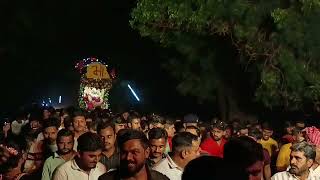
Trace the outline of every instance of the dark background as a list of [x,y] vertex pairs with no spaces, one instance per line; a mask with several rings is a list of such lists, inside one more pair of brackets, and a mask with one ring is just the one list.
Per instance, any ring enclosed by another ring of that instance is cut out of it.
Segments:
[[[133,108],[147,112],[164,112],[179,115],[190,112],[198,113],[210,117],[215,114],[216,108],[211,104],[199,104],[195,98],[180,95],[176,90],[177,83],[162,66],[171,50],[162,48],[152,41],[141,36],[129,26],[130,12],[136,1],[92,1],[88,2],[82,1],[54,1],[42,0],[29,2],[0,0],[0,56],[1,104],[2,114],[11,113],[31,104],[31,102],[39,102],[50,97],[55,103],[61,94],[64,105],[76,104],[78,94],[80,74],[73,68],[77,61],[89,57],[95,57],[106,62],[111,67],[116,69],[117,79],[111,92],[110,99],[113,110],[120,111]],[[138,104],[127,88],[127,82],[133,86],[142,101]]]
[[[57,102],[60,94],[65,105],[76,105],[78,94],[80,75],[74,68],[77,61],[89,57],[95,57],[106,62],[110,67],[116,69],[117,79],[110,94],[111,107],[113,111],[121,111],[134,108],[143,112],[160,112],[180,116],[189,112],[197,113],[202,119],[206,120],[218,115],[216,103],[200,103],[193,97],[180,95],[176,89],[177,81],[170,76],[169,72],[164,69],[162,65],[174,51],[173,49],[165,49],[149,39],[141,36],[129,26],[130,12],[135,5],[135,1],[100,0],[93,1],[59,0],[52,1],[46,0],[23,1],[9,0],[0,0],[0,86],[1,108],[0,115],[14,114],[23,107],[27,107],[33,102],[41,103],[42,99],[51,98],[53,102]],[[268,109],[253,107],[252,112],[263,120],[280,121],[298,119],[306,112],[284,113],[283,109]],[[127,88],[127,83],[131,84],[141,99],[138,104]],[[311,106],[308,111],[313,111]],[[250,107],[245,108],[250,111]]]

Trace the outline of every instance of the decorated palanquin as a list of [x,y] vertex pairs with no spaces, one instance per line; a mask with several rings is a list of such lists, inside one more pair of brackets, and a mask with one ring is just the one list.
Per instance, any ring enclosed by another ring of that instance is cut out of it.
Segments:
[[109,92],[112,87],[112,81],[115,77],[115,73],[113,69],[109,74],[108,67],[104,62],[100,62],[97,58],[87,58],[82,60],[76,64],[75,68],[78,69],[81,74],[79,96],[78,100],[80,108],[85,109],[90,111],[95,109],[96,107],[100,107],[103,109],[109,109],[109,101],[108,103]]

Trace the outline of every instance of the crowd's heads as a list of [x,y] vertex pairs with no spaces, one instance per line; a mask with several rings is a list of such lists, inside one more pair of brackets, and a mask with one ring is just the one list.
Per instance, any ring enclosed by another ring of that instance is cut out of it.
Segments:
[[44,139],[48,141],[50,144],[51,142],[51,144],[56,142],[57,136],[59,125],[59,120],[55,118],[50,118],[46,119],[43,123],[43,131]]
[[42,119],[40,115],[36,113],[32,114],[31,114],[29,119],[29,123],[31,131],[35,132],[40,130],[41,128],[40,120]]
[[42,111],[43,119],[47,119],[51,117],[55,114],[55,109],[52,107],[45,107],[45,109],[44,107]]
[[297,120],[295,122],[295,127],[300,128],[302,129],[306,127],[305,121],[301,119]]
[[224,137],[225,133],[225,132],[227,125],[225,122],[218,120],[213,120],[211,127],[211,135],[212,137],[215,141],[219,141]]
[[153,128],[148,132],[149,142],[151,150],[151,155],[150,153],[151,158],[157,158],[162,157],[163,153],[165,152],[167,140],[168,136],[166,131],[164,129],[160,128]]
[[130,129],[126,129],[128,130],[123,130],[118,133],[117,137],[117,141],[120,151],[120,170],[122,174],[120,175],[127,177],[131,177],[133,176],[138,172],[145,166],[146,160],[149,156],[150,150],[148,140],[145,134],[141,131]]
[[287,134],[292,135],[293,131],[292,133],[294,126],[290,121],[286,121],[284,125],[286,135]]
[[97,134],[90,132],[83,133],[85,134],[80,135],[78,139],[77,138],[78,143],[77,150],[78,150],[77,157],[79,163],[81,167],[85,170],[89,170],[96,167],[97,162],[99,162],[102,151],[104,147],[101,138]]
[[105,122],[107,123],[102,123],[98,125],[97,131],[100,136],[102,139],[104,143],[104,148],[107,150],[111,150],[109,149],[115,148],[116,138],[115,128],[113,124],[111,123]]
[[173,118],[167,117],[166,116],[165,121],[164,127],[167,132],[168,136],[169,137],[173,137],[176,131],[175,126],[175,120]]
[[304,135],[301,128],[298,128],[296,127],[292,129],[292,133],[294,142],[301,142],[305,140]]
[[265,141],[269,140],[269,139],[273,134],[273,130],[270,124],[266,122],[265,121],[262,125],[262,133],[263,137],[262,137],[264,141],[265,139]]
[[197,126],[197,125],[199,121],[199,117],[197,115],[193,114],[188,114],[184,116],[183,121],[184,127],[189,126]]
[[252,177],[255,179],[261,179],[261,174],[263,166],[263,159],[264,161],[263,150],[262,145],[256,142],[256,141],[249,137],[245,136],[243,136],[236,138],[232,138],[225,144],[224,149],[224,159],[229,166],[240,170],[245,171]]
[[249,129],[246,124],[240,124],[239,129],[238,136],[248,136],[249,132]]
[[152,114],[149,118],[149,129],[158,128],[164,128],[165,126],[165,119],[161,116],[156,114]]
[[250,128],[248,134],[248,136],[252,138],[256,141],[260,140],[262,137],[262,131],[261,133],[260,129],[256,128]]
[[62,129],[58,132],[57,137],[57,141],[56,139],[58,149],[58,153],[64,155],[62,154],[67,154],[73,151],[74,141],[74,135],[72,131],[66,129]]
[[95,133],[97,133],[97,128],[99,124],[99,122],[97,121],[93,121],[89,123],[87,121],[87,126],[90,132]]
[[172,142],[172,150],[173,154],[182,159],[186,164],[190,161],[194,159],[200,155],[200,147],[199,149],[200,142],[198,136],[192,134],[188,132],[180,132],[182,133],[178,133],[173,137]]
[[99,150],[102,150],[104,148],[103,143],[101,139],[97,134],[91,132],[87,132],[83,134],[77,139],[78,143],[77,150],[80,152],[91,152]]
[[224,136],[225,139],[228,139],[232,137],[234,132],[234,129],[232,125],[227,125]]
[[120,116],[116,116],[112,118],[112,122],[113,122],[115,126],[115,130],[116,134],[122,129],[126,129],[127,127],[127,123],[126,119],[119,115]]
[[293,144],[291,148],[290,161],[290,167],[289,172],[297,176],[299,176],[303,174],[310,169],[314,162],[316,157],[316,148],[312,145],[311,145],[306,142],[300,142],[302,143],[297,143]]
[[147,121],[145,120],[141,120],[141,124],[140,122],[141,126],[141,130],[146,133],[149,131],[149,125]]
[[200,138],[202,137],[202,136],[201,132],[199,128],[195,126],[188,126],[185,128],[185,132],[189,132],[194,135],[195,135]]
[[129,115],[127,119],[128,119],[128,124],[129,128],[137,130],[140,130],[141,128],[141,120],[139,114],[135,113],[133,113]]
[[121,116],[121,117],[127,121],[128,118],[130,114],[130,113],[126,111],[122,113]]
[[256,123],[252,124],[251,128],[253,128],[257,129],[262,132],[262,125],[258,122],[254,122]]

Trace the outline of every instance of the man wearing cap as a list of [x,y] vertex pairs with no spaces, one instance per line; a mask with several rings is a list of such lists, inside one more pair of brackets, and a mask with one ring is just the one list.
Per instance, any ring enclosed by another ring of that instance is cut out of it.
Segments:
[[218,120],[212,123],[214,124],[211,126],[210,137],[209,137],[202,142],[200,148],[205,151],[210,155],[223,158],[223,152],[226,141],[224,138],[225,131],[227,126],[224,122]]
[[193,114],[186,114],[188,115],[184,116],[183,126],[186,128],[188,126],[193,126],[197,127],[198,125],[198,123],[199,119],[197,115]]

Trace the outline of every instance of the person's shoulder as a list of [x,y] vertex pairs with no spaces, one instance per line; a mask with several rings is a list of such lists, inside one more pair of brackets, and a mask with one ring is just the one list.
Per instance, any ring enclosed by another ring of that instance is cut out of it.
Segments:
[[19,121],[15,120],[13,121],[12,121],[11,125],[17,125],[19,123],[17,122]]
[[278,142],[274,139],[270,137],[269,140],[269,141],[273,143],[277,143]]
[[152,171],[153,170],[157,171],[161,173],[162,172],[166,172],[164,171],[170,170],[169,162],[168,157],[164,158],[162,160],[152,167]]
[[167,155],[166,157],[161,159],[158,163],[154,165],[154,169],[156,167],[162,167],[164,165],[168,164],[168,158],[169,158]]
[[44,162],[44,166],[49,164],[52,163],[53,159],[54,161],[54,156],[49,156]]
[[35,178],[33,176],[26,173],[23,173],[17,177],[16,180],[31,180]]
[[118,170],[112,170],[114,171],[109,171],[105,173],[98,178],[98,180],[115,180],[118,174]]
[[100,162],[97,162],[97,166],[98,168],[102,168],[106,166]]
[[68,172],[73,168],[71,168],[72,164],[72,160],[70,160],[66,162],[62,164],[61,164],[57,167],[55,169],[53,173],[53,177],[55,177],[52,179],[56,179],[58,177],[62,177],[67,176]]
[[208,137],[204,139],[200,146],[205,146],[209,145],[213,143],[213,141],[211,137]]
[[107,171],[107,167],[103,164],[100,162],[98,162],[96,166],[97,166],[97,170],[98,168],[101,172],[102,171],[106,172]]
[[320,177],[320,166],[317,167],[317,168],[312,171],[311,170],[312,176],[316,176]]
[[279,172],[273,175],[271,179],[274,180],[278,180],[278,178],[287,177],[288,176],[288,172],[286,171],[281,171],[283,172]]
[[286,148],[290,148],[292,145],[292,143],[288,143],[286,144],[285,144],[281,147]]
[[72,162],[72,160],[68,160],[70,161],[67,161],[63,163],[56,168],[58,172],[59,169],[59,171],[64,170],[71,168]]
[[152,180],[169,180],[169,178],[163,174],[159,172],[154,170],[150,170],[150,173]]

